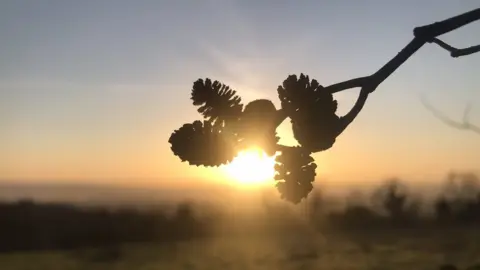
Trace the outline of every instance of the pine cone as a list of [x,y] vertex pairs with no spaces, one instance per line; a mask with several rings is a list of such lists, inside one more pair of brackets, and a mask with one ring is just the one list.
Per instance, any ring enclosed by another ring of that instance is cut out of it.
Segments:
[[208,77],[205,81],[202,79],[198,79],[193,85],[191,98],[193,101],[193,105],[197,106],[201,106],[198,110],[206,119],[212,122],[220,122],[220,124],[228,124],[237,121],[242,111],[243,107],[241,103],[241,98],[236,93],[236,91],[218,81],[212,82]]
[[190,124],[185,124],[179,129],[174,131],[170,137],[169,142],[171,145],[171,151],[183,161],[187,161],[191,165],[202,166],[218,166],[229,163],[236,155],[236,140],[234,135],[224,132],[223,133],[221,128],[206,121],[196,121]]
[[256,146],[262,148],[268,156],[273,156],[276,152],[276,148],[279,138],[276,134],[276,127],[277,111],[274,105],[270,100],[262,99],[258,99],[247,104],[240,118],[237,128],[237,132],[241,140],[243,148],[247,148],[250,146]]
[[314,104],[317,97],[316,89],[323,88],[315,79],[310,82],[309,77],[301,74],[298,80],[296,75],[292,75],[288,76],[286,80],[284,80],[283,85],[278,87],[277,91],[281,102],[282,108],[290,114],[298,110],[302,107]]
[[313,163],[314,159],[310,155],[308,151],[300,147],[293,147],[282,150],[280,155],[276,157],[276,163],[275,168],[276,172],[275,179],[277,182],[276,186],[281,195],[282,198],[296,204],[308,196],[308,195],[313,189],[313,183],[316,175],[315,171],[317,166]]
[[322,151],[330,148],[334,143],[340,129],[340,118],[335,114],[338,106],[337,101],[333,99],[333,95],[327,91],[315,80],[310,81],[309,77],[301,74],[299,78],[295,75],[291,75],[283,82],[283,86],[279,86],[277,91],[283,108],[291,119],[294,136],[297,141],[304,147],[312,152]]

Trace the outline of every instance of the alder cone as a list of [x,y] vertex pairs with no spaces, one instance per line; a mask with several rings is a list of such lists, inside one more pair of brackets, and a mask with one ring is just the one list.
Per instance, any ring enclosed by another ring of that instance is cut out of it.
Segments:
[[340,130],[340,118],[335,114],[338,106],[337,101],[333,99],[333,95],[329,92],[315,80],[310,81],[309,77],[301,74],[299,78],[295,75],[290,75],[277,90],[282,105],[282,109],[286,111],[291,120],[294,137],[302,146],[312,152],[317,152],[326,150],[333,146]]
[[180,128],[172,133],[169,140],[172,152],[182,160],[182,161],[187,162],[191,165],[202,166],[218,166],[229,163],[236,155],[236,141],[234,135],[223,131],[220,127],[213,125],[207,121],[196,121],[192,123],[185,124]]
[[307,150],[301,147],[293,147],[282,150],[281,154],[276,157],[275,172],[276,170],[275,179],[277,182],[276,186],[282,198],[296,204],[308,196],[308,195],[313,189],[313,183],[315,179],[316,173],[315,171],[317,166],[314,162],[313,158]]
[[258,99],[247,104],[240,118],[237,133],[242,143],[242,146],[246,148],[253,146],[261,148],[267,155],[272,156],[275,154],[277,145],[279,138],[276,133],[276,123],[277,111],[274,105],[270,100],[262,99]]
[[194,106],[200,106],[197,111],[200,113],[208,120],[213,123],[214,122],[221,125],[226,125],[235,123],[238,119],[243,110],[243,106],[241,102],[241,98],[237,95],[235,90],[232,89],[228,86],[217,81],[213,81],[208,78],[204,80],[200,79],[194,82],[191,93],[191,98]]

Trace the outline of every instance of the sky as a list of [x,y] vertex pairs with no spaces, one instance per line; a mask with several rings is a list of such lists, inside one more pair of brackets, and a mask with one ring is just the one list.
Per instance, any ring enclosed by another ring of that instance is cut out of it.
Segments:
[[[381,1],[373,0],[351,1],[227,1],[153,1],[95,0],[75,1],[49,0],[38,1],[6,0],[0,2],[0,176],[1,181],[35,182],[134,183],[156,185],[181,185],[185,179],[221,179],[218,169],[200,168],[183,163],[170,151],[168,141],[171,132],[186,123],[202,119],[189,99],[194,80],[207,77],[224,82],[237,90],[245,102],[260,98],[269,98],[279,107],[276,89],[288,75],[304,73],[326,85],[373,73],[412,40],[414,27],[432,23],[479,7],[478,1]],[[430,182],[451,170],[480,171],[480,136],[448,127],[433,117],[420,103],[420,95],[425,95],[431,103],[452,117],[460,119],[467,101],[472,103],[471,121],[480,124],[480,54],[455,59],[433,44],[426,44],[372,94],[360,115],[330,150],[315,154],[318,165],[317,174],[322,181],[363,183],[396,176]],[[463,47],[480,44],[480,21],[440,37],[454,46]],[[336,94],[342,114],[355,102],[358,88]],[[287,120],[279,129],[283,144],[294,144]]]

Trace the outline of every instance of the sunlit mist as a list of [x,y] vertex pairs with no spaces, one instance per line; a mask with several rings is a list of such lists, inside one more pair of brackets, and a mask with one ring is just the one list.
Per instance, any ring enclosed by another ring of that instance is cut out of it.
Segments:
[[275,156],[269,157],[264,151],[260,149],[253,148],[239,152],[236,158],[228,165],[224,169],[230,177],[240,184],[248,186],[254,186],[268,183],[272,181],[275,173],[274,167],[275,163]]

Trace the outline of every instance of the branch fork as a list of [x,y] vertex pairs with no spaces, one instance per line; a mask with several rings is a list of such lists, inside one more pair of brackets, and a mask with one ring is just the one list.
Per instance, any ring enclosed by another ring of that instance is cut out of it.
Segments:
[[408,43],[399,53],[377,71],[371,75],[352,79],[325,87],[332,93],[334,93],[354,88],[361,87],[360,93],[355,104],[352,108],[346,115],[342,117],[343,123],[343,128],[340,133],[344,131],[348,126],[358,115],[366,103],[369,94],[375,91],[382,82],[386,79],[426,43],[434,43],[446,50],[449,51],[452,57],[457,57],[469,55],[480,51],[480,45],[474,46],[468,48],[460,49],[451,46],[437,38],[439,36],[459,28],[475,21],[480,20],[480,8],[473,10],[442,21],[423,26],[417,27],[413,30],[414,36],[413,40]]

